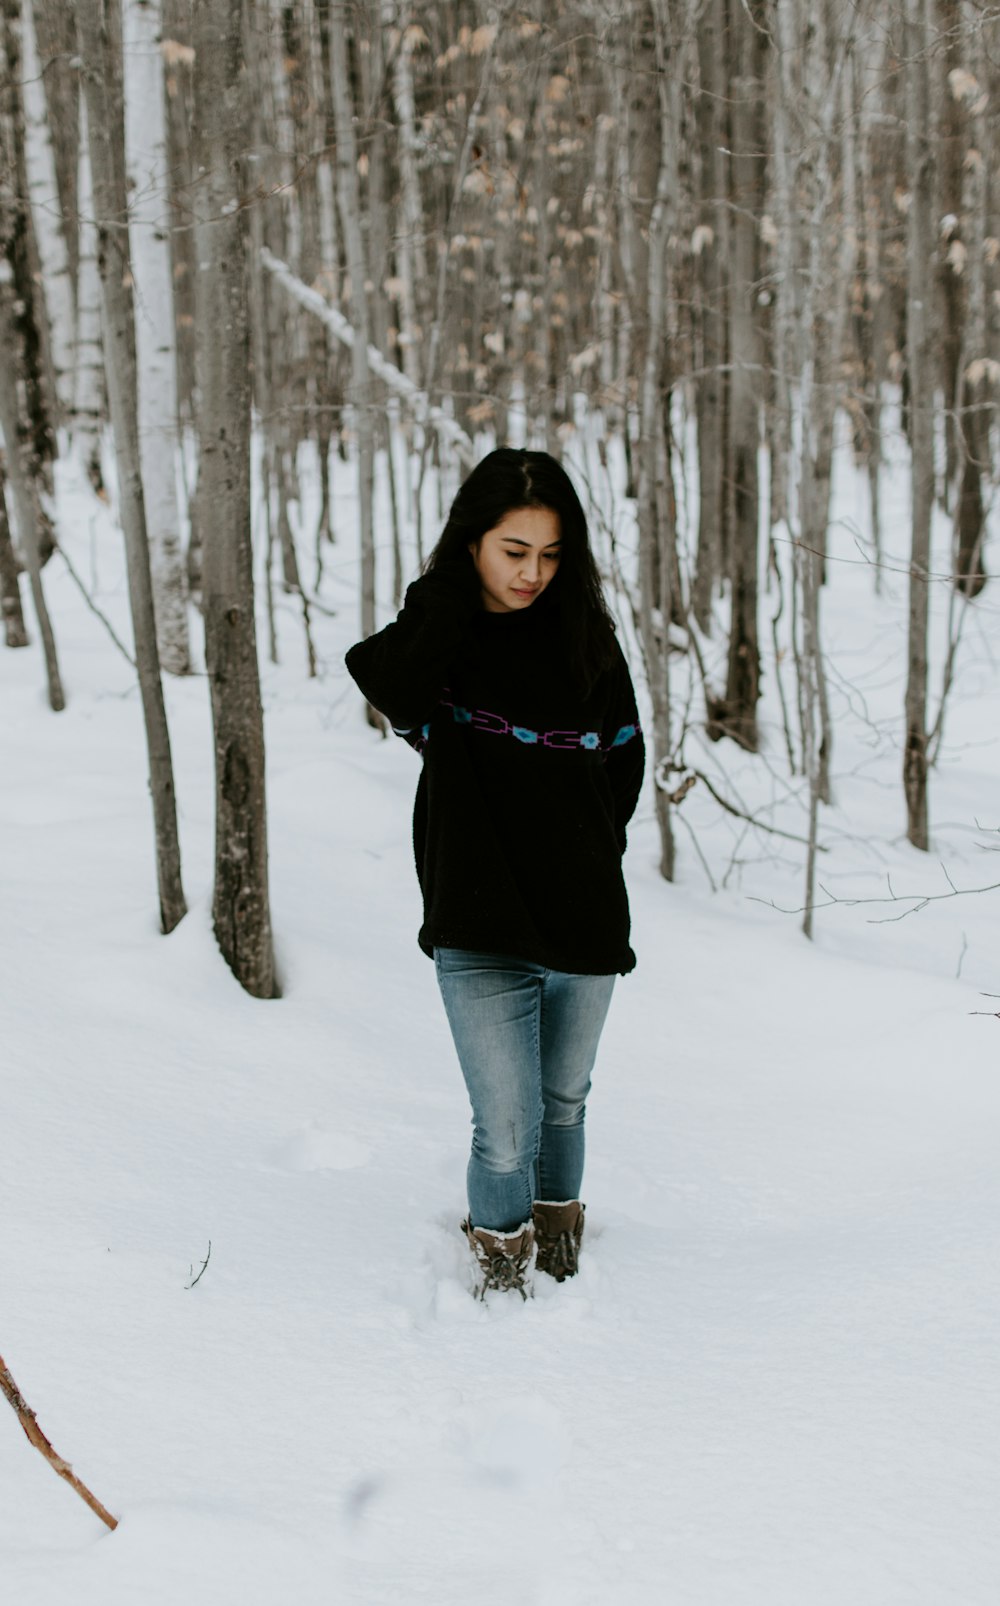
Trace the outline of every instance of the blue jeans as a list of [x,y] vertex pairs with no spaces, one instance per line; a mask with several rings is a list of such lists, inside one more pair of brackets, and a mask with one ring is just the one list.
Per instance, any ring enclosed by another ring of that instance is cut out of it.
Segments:
[[472,1224],[495,1231],[513,1231],[530,1217],[533,1199],[568,1201],[579,1197],[584,1161],[584,1116],[591,1075],[616,976],[565,973],[511,956],[435,946],[434,959],[438,982],[472,1107],[473,1138],[468,1170],[469,1213]]

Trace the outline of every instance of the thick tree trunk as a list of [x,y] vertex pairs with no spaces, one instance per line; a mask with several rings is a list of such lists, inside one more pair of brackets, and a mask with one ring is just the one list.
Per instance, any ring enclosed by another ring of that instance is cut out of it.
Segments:
[[203,580],[206,655],[214,730],[216,782],[216,825],[213,924],[219,947],[241,985],[255,997],[272,998],[276,989],[268,889],[264,733],[255,637],[251,538],[249,329],[243,170],[246,159],[248,119],[242,0],[195,0],[193,17],[195,125],[202,179],[197,198],[198,215],[212,222],[202,237],[211,250],[199,253],[197,346],[201,395],[199,509],[204,531]]
[[124,533],[135,651],[147,743],[154,817],[161,926],[169,933],[185,914],[170,743],[159,667],[137,431],[136,365],[124,169],[124,131],[116,107],[120,41],[109,37],[110,14],[102,0],[81,0],[77,12],[84,90],[87,97],[90,156],[101,281],[106,373],[118,472],[120,515]]
[[186,674],[190,668],[185,567],[177,495],[177,372],[168,197],[169,185],[165,99],[161,50],[162,10],[160,0],[124,0],[123,33],[129,69],[124,81],[126,156],[130,195],[129,233],[134,281],[140,449],[160,661],[173,674]]

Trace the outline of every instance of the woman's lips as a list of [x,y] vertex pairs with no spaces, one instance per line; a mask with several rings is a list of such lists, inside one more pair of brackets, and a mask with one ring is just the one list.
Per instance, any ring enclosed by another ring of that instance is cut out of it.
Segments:
[[528,590],[517,588],[512,588],[515,594],[523,598],[532,597],[537,594],[537,588]]

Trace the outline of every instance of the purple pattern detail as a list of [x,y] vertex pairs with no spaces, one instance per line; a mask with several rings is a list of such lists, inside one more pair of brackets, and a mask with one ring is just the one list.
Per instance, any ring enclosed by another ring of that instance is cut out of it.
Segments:
[[[510,735],[525,745],[537,745],[559,750],[579,750],[598,751],[605,755],[614,749],[623,745],[640,732],[637,723],[621,726],[610,743],[602,744],[599,732],[558,729],[541,733],[519,725],[514,725],[503,716],[483,710],[470,710],[451,701],[448,695],[449,688],[445,688],[445,693],[440,700],[441,706],[451,708],[455,722],[489,734]],[[406,739],[417,752],[423,754],[429,737],[430,723],[423,725],[418,736],[415,728],[405,730],[393,727],[396,734]]]

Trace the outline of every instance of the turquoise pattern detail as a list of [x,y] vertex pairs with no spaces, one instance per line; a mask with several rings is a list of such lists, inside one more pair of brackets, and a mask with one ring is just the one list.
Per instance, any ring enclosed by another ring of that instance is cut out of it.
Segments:
[[[523,744],[563,750],[583,750],[608,754],[612,749],[621,747],[641,733],[638,723],[631,723],[620,727],[611,742],[602,745],[600,731],[579,731],[564,729],[541,732],[526,727],[512,725],[505,716],[478,709],[474,710],[454,704],[446,694],[441,700],[443,707],[451,708],[454,721],[485,733],[512,736]],[[408,740],[421,753],[430,738],[431,722],[426,722],[417,732],[416,728],[402,729],[394,726],[395,733]]]

